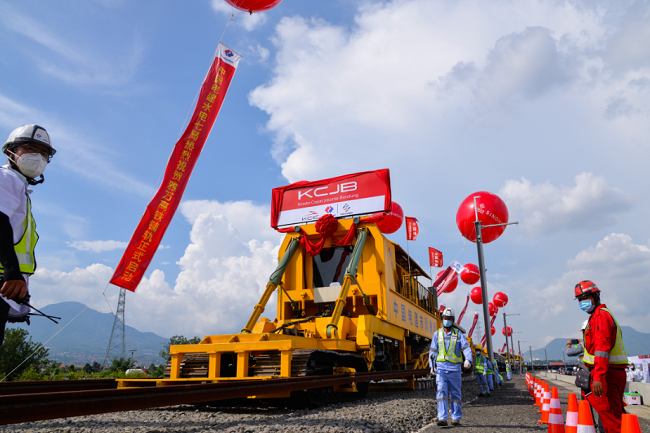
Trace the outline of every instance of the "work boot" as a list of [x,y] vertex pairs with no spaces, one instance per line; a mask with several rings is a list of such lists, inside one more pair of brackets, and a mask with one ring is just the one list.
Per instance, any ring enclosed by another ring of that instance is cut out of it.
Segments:
[[451,422],[452,426],[459,426],[460,424],[459,420],[453,420],[453,418]]
[[440,419],[442,420],[438,420],[437,425],[440,426],[446,426],[448,425],[446,420],[444,419]]
[[485,394],[481,393],[477,395],[479,396],[477,397],[485,397]]

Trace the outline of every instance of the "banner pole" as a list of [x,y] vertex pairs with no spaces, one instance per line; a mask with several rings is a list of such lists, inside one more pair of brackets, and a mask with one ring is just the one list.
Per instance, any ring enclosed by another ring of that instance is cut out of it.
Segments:
[[409,282],[410,292],[412,289],[412,278],[411,274],[410,255],[409,247],[408,232],[408,226],[407,228],[407,248],[408,264]]

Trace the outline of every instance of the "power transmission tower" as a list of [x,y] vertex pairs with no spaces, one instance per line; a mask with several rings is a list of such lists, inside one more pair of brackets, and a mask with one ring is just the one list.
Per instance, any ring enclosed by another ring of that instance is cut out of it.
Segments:
[[123,288],[120,289],[119,299],[112,330],[107,349],[105,359],[103,365],[104,369],[108,367],[110,362],[121,357],[123,359],[127,359],[125,327],[125,320],[124,316],[125,308],[125,302],[126,290]]

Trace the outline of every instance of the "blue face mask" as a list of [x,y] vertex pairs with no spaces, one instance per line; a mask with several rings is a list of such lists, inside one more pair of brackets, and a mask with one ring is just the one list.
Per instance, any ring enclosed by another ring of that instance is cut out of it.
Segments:
[[592,301],[590,300],[584,300],[586,301],[581,301],[579,304],[582,311],[589,313],[592,308]]
[[450,320],[443,320],[443,323],[444,327],[448,328],[452,326],[453,324],[454,323]]

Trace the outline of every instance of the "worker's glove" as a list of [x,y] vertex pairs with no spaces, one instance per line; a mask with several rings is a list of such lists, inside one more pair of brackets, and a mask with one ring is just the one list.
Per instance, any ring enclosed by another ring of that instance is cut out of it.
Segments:
[[466,369],[470,369],[472,365],[470,361],[469,360],[465,360],[464,363],[464,368]]
[[487,372],[485,370],[483,373],[483,376],[487,376]]

